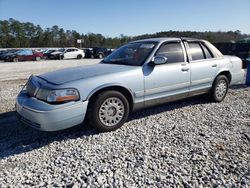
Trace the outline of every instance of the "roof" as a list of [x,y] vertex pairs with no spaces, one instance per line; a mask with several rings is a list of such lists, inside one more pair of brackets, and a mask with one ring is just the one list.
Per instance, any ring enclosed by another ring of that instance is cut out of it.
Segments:
[[182,40],[179,38],[167,37],[164,37],[160,38],[152,38],[144,39],[133,41],[134,42],[158,42],[171,41]]
[[172,37],[163,37],[159,38],[152,38],[144,39],[133,41],[131,42],[158,42],[173,41],[179,41],[183,40],[190,41],[203,41],[202,39],[198,39],[185,37],[178,38]]

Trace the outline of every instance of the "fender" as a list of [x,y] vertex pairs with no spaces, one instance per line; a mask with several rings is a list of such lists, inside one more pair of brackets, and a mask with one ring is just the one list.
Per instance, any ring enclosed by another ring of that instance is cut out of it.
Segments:
[[123,84],[117,83],[113,82],[115,83],[102,84],[104,85],[99,86],[91,91],[88,95],[86,99],[87,100],[89,100],[93,94],[102,89],[104,89],[110,87],[121,87],[127,90],[131,94],[133,102],[133,104],[135,100],[134,99],[135,95],[130,88],[129,88]]

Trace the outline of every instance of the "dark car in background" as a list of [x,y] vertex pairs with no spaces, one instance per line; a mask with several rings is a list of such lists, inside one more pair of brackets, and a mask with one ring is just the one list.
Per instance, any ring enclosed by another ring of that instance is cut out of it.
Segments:
[[6,54],[5,58],[4,56],[4,61],[10,62],[27,61],[37,61],[41,60],[42,56],[43,58],[43,53],[28,49],[21,49],[23,50],[18,50],[12,53]]
[[56,49],[49,49],[43,52],[43,59],[50,59],[49,56],[50,58],[50,54],[57,51]]
[[112,50],[107,48],[101,47],[95,47],[92,49],[93,57],[96,58],[100,58],[101,59],[109,55],[112,51]]
[[93,48],[84,48],[81,50],[83,50],[85,54],[85,58],[94,58],[93,52]]
[[18,51],[19,50],[13,49],[9,49],[7,50],[2,50],[0,53],[0,60],[5,60],[5,57]]

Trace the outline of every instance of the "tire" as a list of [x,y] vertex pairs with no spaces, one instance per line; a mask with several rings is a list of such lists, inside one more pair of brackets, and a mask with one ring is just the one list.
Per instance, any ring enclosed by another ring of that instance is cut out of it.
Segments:
[[64,55],[59,55],[59,60],[60,60],[64,59]]
[[124,124],[128,117],[129,111],[129,105],[128,101],[124,95],[119,92],[115,91],[104,91],[96,96],[90,103],[87,114],[87,116],[89,123],[96,127],[99,131],[104,132],[113,131],[119,128]]
[[98,54],[98,58],[101,59],[103,58],[103,54],[99,53],[101,54]]
[[80,53],[78,56],[77,54],[77,59],[81,59],[82,57],[82,55]]
[[226,95],[228,91],[229,86],[229,82],[228,78],[224,75],[220,75],[218,76],[217,76],[214,82],[211,90],[209,94],[210,95],[210,99],[215,102],[219,102],[223,101],[226,96]]
[[40,61],[42,59],[39,57],[34,58],[37,60],[35,61]]
[[13,58],[13,62],[18,62],[19,61],[18,58]]

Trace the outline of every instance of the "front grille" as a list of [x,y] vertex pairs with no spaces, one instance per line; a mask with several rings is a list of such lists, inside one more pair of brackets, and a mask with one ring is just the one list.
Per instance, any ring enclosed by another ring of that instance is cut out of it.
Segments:
[[28,92],[29,96],[34,97],[38,88],[36,86],[32,81],[31,79],[30,79],[27,84],[26,88],[27,90],[27,94]]

